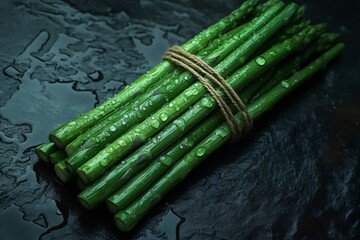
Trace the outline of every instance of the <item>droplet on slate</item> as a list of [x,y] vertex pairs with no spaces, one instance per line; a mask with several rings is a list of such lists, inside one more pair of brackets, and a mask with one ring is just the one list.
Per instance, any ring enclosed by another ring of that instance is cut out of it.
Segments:
[[101,71],[96,71],[94,72],[89,74],[88,77],[93,81],[99,81],[103,79],[104,77]]

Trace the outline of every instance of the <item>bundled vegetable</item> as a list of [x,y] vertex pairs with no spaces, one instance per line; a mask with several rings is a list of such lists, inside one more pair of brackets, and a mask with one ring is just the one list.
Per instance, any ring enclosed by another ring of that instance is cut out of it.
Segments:
[[77,198],[84,207],[91,209],[105,202],[110,211],[115,215],[115,223],[120,230],[128,231],[172,188],[181,181],[200,163],[216,150],[230,140],[239,137],[251,127],[252,121],[256,120],[297,87],[322,69],[343,50],[344,45],[338,42],[338,34],[325,33],[325,24],[310,25],[310,21],[301,21],[305,8],[292,3],[286,4],[279,0],[270,0],[260,5],[256,0],[248,0],[228,16],[206,29],[180,47],[174,47],[168,50],[162,62],[129,86],[96,108],[61,126],[50,134],[50,142],[38,146],[35,151],[42,161],[54,164],[56,174],[64,183],[74,179],[81,190]]

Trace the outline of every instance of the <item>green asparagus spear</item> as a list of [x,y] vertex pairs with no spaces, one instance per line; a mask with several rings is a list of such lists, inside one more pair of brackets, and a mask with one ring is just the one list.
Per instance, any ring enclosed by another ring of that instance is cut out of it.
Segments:
[[56,151],[51,154],[50,154],[49,158],[50,162],[54,165],[63,160],[68,157],[67,156],[67,155],[65,151],[61,150],[58,150]]
[[[213,152],[224,144],[230,139],[231,135],[230,128],[225,124],[223,124],[212,133],[183,158],[145,194],[134,202],[126,209],[116,214],[114,218],[116,226],[123,231],[128,231],[133,228],[148,211],[172,188],[186,177],[193,169]],[[345,46],[342,44],[338,44],[332,48],[320,57],[288,79],[283,81],[263,96],[250,105],[248,109],[250,115],[253,119],[257,119],[267,111],[271,109],[275,104],[305,81],[321,70],[325,68],[327,64],[339,54]],[[244,123],[239,114],[237,114],[238,119],[243,125]]]
[[315,55],[323,52],[334,46],[339,36],[338,34],[327,33],[321,35],[317,41],[309,47],[304,50],[303,49],[299,50],[300,54],[293,56],[289,56],[288,62],[285,59],[285,63],[278,63],[279,66],[267,72],[251,83],[245,87],[245,88],[242,92],[242,98],[245,102],[249,102],[252,98],[252,97],[256,98],[261,96],[265,93],[271,89],[283,79],[287,78],[293,74],[307,61]]
[[[109,210],[114,214],[127,206],[138,197],[160,177],[174,164],[209,134],[221,123],[224,121],[223,114],[218,111],[214,115],[210,115],[201,123],[195,126],[194,130],[191,131],[185,136],[162,154],[140,173],[136,176],[132,178],[130,182],[129,182],[109,198],[107,199],[106,204]],[[242,91],[239,95],[242,100],[246,100],[243,92]],[[92,197],[101,201],[101,197]],[[117,188],[123,184],[117,181],[118,186]],[[112,188],[107,186],[106,189]]]
[[[103,200],[103,198],[119,187],[127,180],[149,163],[155,157],[159,155],[162,151],[168,147],[177,139],[182,136],[185,132],[210,113],[217,107],[215,101],[211,96],[207,96],[198,102],[190,109],[177,119],[154,138],[158,139],[156,143],[149,142],[136,151],[99,180],[79,194],[78,198],[82,204],[87,208],[93,208]],[[302,44],[307,43],[320,33],[316,33],[321,26],[308,29],[305,35],[305,30],[297,35],[297,36],[270,49],[261,56],[269,60],[265,65],[258,65],[258,58],[252,61],[236,72],[229,78],[229,83],[235,90],[239,90],[243,84],[265,71],[296,49],[300,48]],[[289,50],[289,46],[294,47],[294,50]]]
[[57,176],[60,180],[64,183],[68,182],[73,179],[73,176],[71,175],[66,167],[65,162],[65,160],[61,160],[61,161],[56,164],[55,163],[54,169]]
[[[59,148],[64,149],[66,145],[87,129],[96,124],[101,119],[115,110],[132,100],[134,96],[138,96],[144,92],[147,88],[155,83],[168,72],[173,69],[173,65],[167,61],[163,61],[158,65],[153,68],[153,69],[146,73],[118,94],[104,102],[103,104],[67,123],[59,127],[50,134],[49,139],[56,144]],[[225,32],[237,25],[237,22],[243,19],[254,10],[257,4],[257,0],[249,0],[244,3],[236,10],[229,15],[200,33],[181,46],[186,50],[192,53],[196,53],[207,45],[212,40],[220,34]]]
[[35,152],[39,158],[45,162],[49,162],[50,161],[49,158],[50,154],[56,151],[57,149],[56,145],[54,143],[50,142],[48,143],[44,143],[40,145],[35,148]]
[[[206,89],[199,83],[195,83],[169,103],[155,113],[149,118],[138,125],[109,145],[84,164],[78,169],[78,173],[84,182],[90,182],[96,179],[131,150],[136,148],[159,131],[171,121],[177,117],[189,107],[200,99],[206,93]],[[240,47],[234,51],[223,61],[214,68],[221,75],[226,75],[234,70],[240,65],[247,60],[242,52],[256,51],[259,46],[276,33],[276,31],[289,21],[298,8],[295,4],[289,4],[285,9],[267,23],[264,27],[259,30],[258,34],[253,36]],[[248,81],[253,77],[261,73],[266,68],[268,64],[265,66],[260,66],[260,71],[251,73],[245,75],[244,80],[237,81],[230,81],[230,84],[236,85],[235,90]],[[203,118],[209,113],[206,110]],[[250,69],[246,64],[245,70]],[[286,52],[291,53],[291,48]],[[152,124],[155,120],[157,125]],[[238,74],[234,75],[236,80]],[[214,101],[211,97],[209,101]],[[212,110],[216,107],[212,105]]]
[[304,50],[304,53],[298,56],[295,56],[294,59],[287,62],[279,69],[271,79],[271,80],[267,82],[265,86],[260,89],[258,93],[254,97],[255,99],[261,96],[278,84],[281,80],[286,78],[291,75],[295,72],[301,67],[303,63],[309,60],[312,55],[321,53],[327,50],[333,46],[338,39],[339,35],[335,34],[327,33],[321,35],[315,44]]
[[[101,128],[96,132],[92,138],[88,139],[82,147],[74,154],[67,159],[66,164],[70,171],[73,172],[101,150],[105,145],[114,140],[127,130],[136,124],[146,119],[146,117],[161,107],[169,100],[174,98],[194,81],[194,77],[188,72],[184,72],[177,78],[170,78],[165,80],[160,87],[156,88],[140,97],[143,102],[138,103],[134,106],[130,106],[131,109],[125,108],[112,115],[107,124],[93,127],[96,128]],[[230,70],[230,65],[238,66],[248,58],[253,52],[253,48],[244,47],[241,55],[242,61],[234,61],[234,57],[227,61],[226,56],[230,54],[233,50],[247,39],[253,34],[283,8],[284,4],[280,3],[269,9],[262,15],[249,23],[247,28],[243,28],[241,32],[236,34],[225,42],[220,48],[216,49],[203,59],[211,65],[213,65],[224,59],[225,63],[221,62],[222,66],[226,65]],[[72,142],[67,148],[71,147],[72,149],[76,147]],[[77,139],[74,143],[78,143]]]

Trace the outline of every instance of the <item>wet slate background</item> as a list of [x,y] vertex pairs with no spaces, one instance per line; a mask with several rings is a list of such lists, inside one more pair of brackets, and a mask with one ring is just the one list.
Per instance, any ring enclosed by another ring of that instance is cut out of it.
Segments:
[[114,227],[111,215],[102,207],[92,213],[82,209],[76,201],[77,188],[60,183],[54,176],[51,168],[38,160],[33,152],[33,147],[47,139],[48,132],[60,123],[67,121],[97,104],[121,89],[157,63],[165,49],[175,43],[180,43],[223,16],[239,5],[241,1],[190,1],[108,0],[104,1],[86,0],[31,0],[27,1],[3,0],[0,4],[0,137],[0,239],[176,239],[246,239],[355,239],[360,237],[360,194],[358,189],[360,182],[359,149],[360,118],[359,75],[359,4],[352,1],[298,0],[308,5],[307,15],[315,22],[327,21],[331,31],[340,32],[347,46],[344,54],[333,63],[327,71],[319,74],[257,122],[251,134],[242,142],[224,147],[218,151],[166,197],[130,234],[119,233]]

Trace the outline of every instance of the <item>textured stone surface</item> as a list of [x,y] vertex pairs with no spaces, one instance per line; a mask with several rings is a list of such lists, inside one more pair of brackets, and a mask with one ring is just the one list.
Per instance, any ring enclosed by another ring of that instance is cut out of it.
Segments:
[[[38,160],[33,152],[33,147],[47,139],[47,133],[58,125],[88,110],[121,89],[160,61],[163,51],[173,44],[182,42],[229,12],[238,5],[237,1],[176,1],[84,0],[78,1],[32,0],[24,1],[2,0],[0,4],[0,68],[0,215],[0,239],[142,239],[240,239],[244,238],[257,239],[320,239],[324,238],[345,239],[360,237],[360,195],[358,188],[360,181],[359,151],[360,147],[359,76],[360,53],[359,48],[358,8],[353,1],[298,1],[308,4],[308,15],[314,21],[327,21],[331,31],[340,32],[348,46],[343,55],[324,73],[319,74],[257,122],[251,134],[241,142],[223,147],[201,165],[182,183],[169,193],[167,197],[151,211],[131,233],[123,234],[115,229],[111,215],[102,207],[92,212],[84,210],[76,201],[77,188],[60,183],[54,176],[51,168]],[[341,8],[346,3],[349,8]]]

